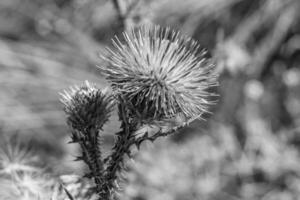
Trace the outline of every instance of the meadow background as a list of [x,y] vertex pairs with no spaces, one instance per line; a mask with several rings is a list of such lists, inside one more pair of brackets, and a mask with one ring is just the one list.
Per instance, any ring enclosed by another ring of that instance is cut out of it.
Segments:
[[[72,159],[79,153],[76,145],[66,144],[69,140],[69,134],[58,93],[72,85],[88,80],[102,87],[108,86],[96,66],[103,64],[98,55],[111,42],[111,38],[132,27],[150,23],[171,27],[197,40],[210,50],[217,63],[217,69],[220,74],[219,99],[218,104],[210,109],[212,113],[205,116],[206,121],[198,121],[172,137],[161,138],[154,143],[143,143],[140,153],[135,155],[135,163],[128,162],[128,182],[123,185],[122,199],[127,200],[258,200],[300,200],[300,11],[300,0],[127,0],[0,0],[0,139],[17,134],[25,144],[31,145],[41,160],[54,174],[82,174],[86,167]],[[109,150],[113,141],[113,134],[120,127],[115,114],[110,123],[105,126],[104,135],[104,149]]]

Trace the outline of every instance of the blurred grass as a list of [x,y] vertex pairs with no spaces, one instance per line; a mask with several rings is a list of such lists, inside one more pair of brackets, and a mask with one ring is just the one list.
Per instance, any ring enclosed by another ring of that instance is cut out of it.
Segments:
[[[3,137],[17,133],[26,140],[31,139],[41,158],[57,173],[77,172],[82,173],[82,165],[71,160],[77,153],[77,146],[65,145],[68,140],[68,132],[58,93],[70,86],[88,80],[95,83],[100,87],[108,86],[97,70],[96,64],[102,64],[97,55],[110,41],[114,34],[119,35],[122,30],[147,23],[155,23],[179,29],[182,33],[193,37],[210,49],[217,62],[217,69],[220,73],[219,104],[212,109],[213,116],[208,116],[208,122],[198,122],[169,139],[161,139],[154,147],[144,144],[141,155],[137,156],[137,163],[130,168],[130,184],[125,187],[124,199],[142,200],[147,199],[181,200],[200,199],[299,199],[300,162],[299,158],[300,130],[300,19],[299,13],[300,5],[299,0],[256,0],[252,1],[242,0],[136,0],[119,1],[119,10],[112,1],[102,0],[2,0],[0,4],[0,136]],[[117,117],[113,114],[113,121],[105,127],[105,149],[109,149],[113,139],[113,134],[118,128]]]

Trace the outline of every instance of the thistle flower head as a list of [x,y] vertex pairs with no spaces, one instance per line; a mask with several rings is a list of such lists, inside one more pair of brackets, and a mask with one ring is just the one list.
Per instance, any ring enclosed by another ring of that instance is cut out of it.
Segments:
[[161,28],[158,26],[144,26],[138,30],[123,34],[123,43],[116,36],[113,42],[114,49],[107,49],[107,55],[103,57],[109,63],[107,67],[100,66],[101,71],[112,85],[115,92],[124,100],[131,111],[133,117],[148,121],[171,118],[179,114],[184,116],[185,120],[201,116],[205,112],[207,112],[208,106],[211,102],[208,98],[213,94],[207,91],[211,87],[217,85],[216,76],[214,72],[214,65],[207,53],[195,40],[186,37],[180,36],[178,32],[172,31],[168,28]]
[[78,87],[79,86],[72,87],[69,91],[65,91],[62,95],[61,101],[65,106],[65,111],[67,115],[67,121],[70,126],[77,130],[82,131],[88,130],[92,128],[97,129],[101,129],[104,124],[108,119],[113,108],[114,104],[113,97],[109,95],[107,91],[102,91],[98,89],[93,85],[86,81],[82,86]]

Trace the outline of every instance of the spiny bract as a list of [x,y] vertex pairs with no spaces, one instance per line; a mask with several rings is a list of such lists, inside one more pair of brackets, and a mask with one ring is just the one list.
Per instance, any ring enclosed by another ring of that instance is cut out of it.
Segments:
[[65,111],[67,115],[67,122],[75,129],[80,131],[84,131],[92,128],[97,129],[101,129],[105,122],[107,121],[114,106],[114,100],[112,96],[106,91],[102,91],[89,83],[87,80],[84,85],[80,86],[81,87],[76,86],[67,91],[60,95],[62,96],[61,100],[65,107]]
[[184,121],[194,118],[200,117],[207,109],[208,105],[212,103],[208,98],[214,94],[207,91],[209,88],[217,85],[216,74],[214,71],[215,66],[205,50],[193,39],[186,37],[180,36],[178,32],[172,31],[168,28],[162,28],[158,26],[143,26],[137,30],[133,30],[129,33],[123,33],[122,43],[117,36],[113,41],[114,48],[111,49],[107,48],[107,53],[103,58],[108,62],[108,66],[99,66],[103,74],[112,85],[114,90],[126,103],[130,111],[132,116],[139,120],[146,121],[160,120],[173,117],[179,115],[183,115]]

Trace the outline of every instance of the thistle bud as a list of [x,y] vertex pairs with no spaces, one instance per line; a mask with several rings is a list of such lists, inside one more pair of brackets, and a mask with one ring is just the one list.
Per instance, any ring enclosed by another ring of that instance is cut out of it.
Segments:
[[216,75],[214,71],[215,66],[208,54],[197,42],[190,38],[180,36],[178,32],[172,31],[168,28],[161,28],[158,26],[145,26],[135,31],[134,29],[131,33],[123,33],[124,39],[122,43],[117,37],[113,41],[113,49],[107,49],[107,55],[103,57],[108,63],[108,66],[99,66],[102,72],[111,84],[114,92],[122,97],[131,113],[131,117],[143,122],[151,122],[159,120],[171,119],[179,115],[183,115],[184,123],[190,119],[199,117],[208,110],[208,106],[212,103],[210,100],[210,96],[214,95],[207,90],[210,88],[217,85]]
[[87,80],[85,84],[79,87],[78,86],[72,87],[69,91],[65,91],[62,95],[61,102],[65,105],[64,109],[67,115],[67,121],[69,125],[73,128],[77,130],[82,131],[93,129],[101,129],[104,124],[108,119],[112,110],[114,105],[114,101],[112,96],[106,91],[102,91],[89,83]]

